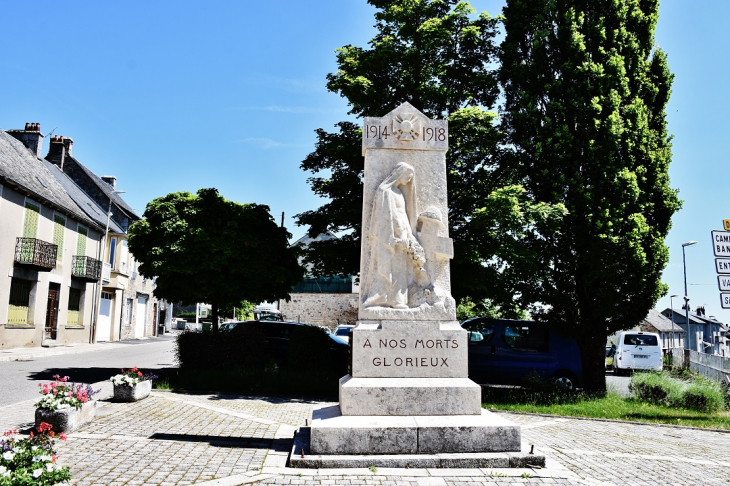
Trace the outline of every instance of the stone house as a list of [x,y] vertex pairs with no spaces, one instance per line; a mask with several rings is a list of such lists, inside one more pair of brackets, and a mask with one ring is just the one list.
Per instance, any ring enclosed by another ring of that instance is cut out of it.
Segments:
[[55,136],[50,141],[49,152],[45,159],[74,184],[78,191],[91,201],[81,206],[101,208],[106,228],[106,212],[110,213],[108,234],[103,246],[103,255],[102,288],[99,303],[98,323],[94,333],[94,342],[111,341],[156,335],[160,311],[162,306],[154,295],[155,280],[137,273],[138,265],[133,256],[128,250],[128,229],[131,224],[140,219],[133,209],[124,201],[116,187],[116,176],[98,176],[89,169],[72,155],[73,139]]
[[0,130],[0,349],[5,348],[90,342],[92,336],[97,290],[101,272],[100,250],[105,228],[80,208],[54,176],[41,157],[43,136],[37,124],[27,124],[24,130]]
[[647,315],[642,321],[639,326],[641,331],[659,333],[662,345],[662,350],[666,351],[671,348],[684,348],[684,342],[685,330],[676,324],[673,324],[672,320],[663,315],[655,309],[651,309]]
[[[730,356],[730,341],[729,343],[730,332],[727,325],[719,321],[713,316],[707,316],[703,307],[698,307],[694,312],[690,311],[689,316],[690,332],[694,334],[695,351],[727,357]],[[675,323],[687,332],[687,320],[685,309],[673,309],[668,308],[661,312],[666,317],[674,320]]]
[[[285,320],[301,322],[325,326],[333,329],[339,324],[349,323],[354,324],[357,319],[357,311],[359,288],[353,276],[341,277],[325,277],[312,275],[309,269],[306,278],[298,285],[293,288],[290,294],[291,299],[288,303],[283,299],[279,301],[279,308]],[[313,241],[323,241],[337,237],[331,234],[320,234],[314,239],[306,235],[294,242],[291,246],[306,246]],[[303,261],[300,257],[300,264],[304,265]]]

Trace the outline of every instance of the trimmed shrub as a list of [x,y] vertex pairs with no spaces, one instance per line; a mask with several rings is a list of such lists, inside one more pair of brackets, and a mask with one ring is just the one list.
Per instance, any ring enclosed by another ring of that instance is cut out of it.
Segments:
[[266,350],[264,344],[264,335],[259,329],[245,329],[235,333],[229,332],[208,332],[200,333],[187,331],[178,335],[176,340],[175,351],[177,361],[181,369],[204,368],[221,368],[235,366],[253,366],[266,364]]
[[683,404],[685,408],[707,413],[714,413],[724,408],[724,398],[720,386],[710,383],[695,382],[688,385],[683,394],[684,403]]

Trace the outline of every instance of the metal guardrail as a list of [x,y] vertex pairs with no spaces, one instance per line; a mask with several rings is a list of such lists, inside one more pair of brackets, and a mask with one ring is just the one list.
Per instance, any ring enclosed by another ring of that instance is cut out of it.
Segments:
[[72,261],[72,277],[78,278],[90,282],[98,282],[101,276],[102,261],[86,256],[73,256]]
[[56,267],[57,245],[34,238],[18,237],[16,241],[15,256],[15,262],[22,265],[27,265],[33,267],[39,271],[48,271],[52,270]]

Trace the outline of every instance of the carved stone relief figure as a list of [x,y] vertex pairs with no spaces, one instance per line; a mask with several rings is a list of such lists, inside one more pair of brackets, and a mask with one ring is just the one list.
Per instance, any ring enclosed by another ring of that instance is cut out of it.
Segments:
[[395,309],[409,309],[409,292],[413,294],[429,284],[426,266],[426,257],[424,249],[416,238],[414,232],[417,216],[415,182],[415,170],[410,164],[400,162],[378,187],[374,198],[369,229],[372,253],[370,259],[370,282],[365,294],[364,307],[387,307]]

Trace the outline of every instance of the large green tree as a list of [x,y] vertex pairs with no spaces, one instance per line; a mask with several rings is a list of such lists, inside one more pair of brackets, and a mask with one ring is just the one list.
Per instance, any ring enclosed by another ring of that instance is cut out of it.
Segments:
[[665,112],[672,81],[665,53],[654,44],[654,32],[658,17],[658,0],[555,0],[547,2],[508,0],[504,10],[506,36],[502,46],[500,78],[505,97],[502,126],[509,149],[502,158],[501,169],[522,185],[527,201],[564,206],[566,214],[551,227],[533,226],[522,234],[514,258],[505,260],[506,285],[521,304],[532,304],[533,314],[542,314],[578,340],[582,355],[587,390],[604,391],[603,352],[607,334],[637,325],[667,288],[659,281],[669,255],[664,243],[672,215],[681,207],[675,190],[670,187],[668,173],[671,151]]
[[197,196],[187,192],[172,193],[154,200],[147,205],[142,219],[129,228],[129,249],[140,264],[139,271],[144,275],[157,277],[155,294],[170,301],[190,304],[201,301],[212,305],[213,329],[217,331],[219,310],[241,305],[242,299],[257,302],[289,298],[289,290],[302,279],[304,271],[298,263],[294,250],[289,247],[288,240],[291,236],[285,228],[277,226],[266,205],[242,204],[227,200],[214,189],[199,189]]
[[[480,263],[473,248],[479,238],[467,233],[472,214],[485,204],[479,197],[489,195],[498,181],[492,176],[497,158],[499,134],[495,127],[496,114],[488,111],[494,104],[499,90],[494,67],[497,50],[494,43],[498,20],[484,13],[478,16],[468,3],[454,0],[368,0],[376,9],[376,34],[366,49],[349,45],[337,50],[338,72],[328,75],[327,89],[347,98],[353,116],[383,116],[407,100],[430,118],[448,119],[450,136],[447,158],[450,234],[454,241],[456,257],[452,263],[452,292],[457,299],[468,295],[477,303],[487,297],[490,287],[489,269]],[[323,232],[344,233],[342,238],[313,243],[308,247],[306,257],[314,273],[319,275],[354,274],[359,273],[362,206],[362,181],[364,162],[361,152],[361,126],[344,120],[337,124],[335,133],[318,129],[316,148],[302,163],[301,168],[316,174],[308,180],[314,192],[328,200],[320,208],[297,215],[297,224],[309,226],[308,234],[313,237]]]

